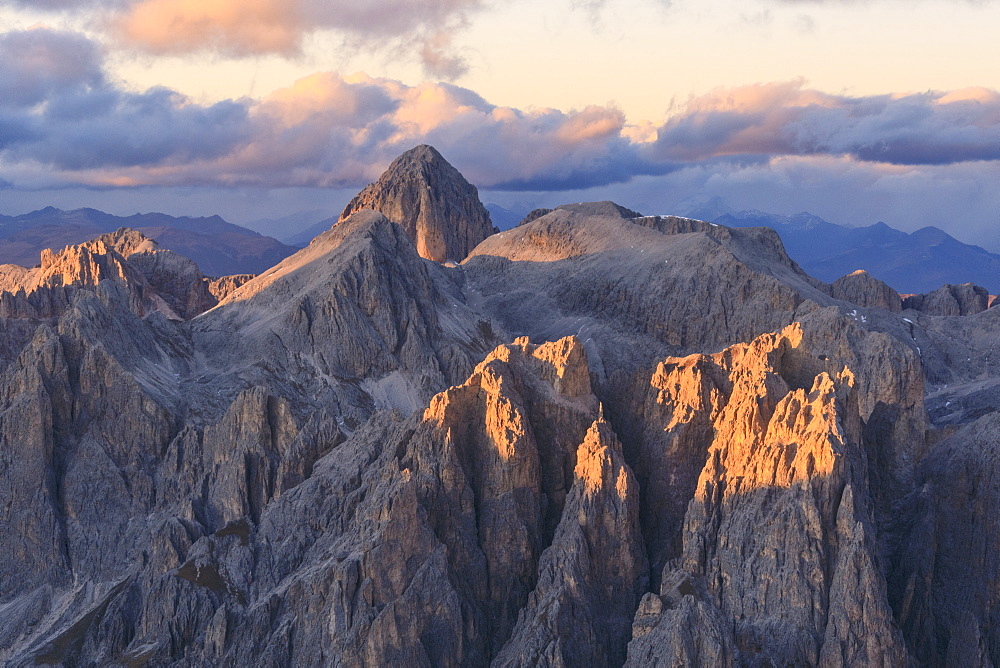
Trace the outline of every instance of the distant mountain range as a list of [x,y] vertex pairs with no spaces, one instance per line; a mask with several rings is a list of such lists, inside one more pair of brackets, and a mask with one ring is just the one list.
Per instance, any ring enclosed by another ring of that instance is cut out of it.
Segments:
[[[811,275],[828,283],[862,268],[901,293],[930,293],[945,284],[975,283],[988,289],[991,294],[1000,293],[1000,256],[978,246],[962,243],[937,227],[926,227],[911,233],[899,231],[881,222],[865,227],[849,227],[835,224],[806,212],[788,216],[752,210],[734,211],[717,198],[683,211],[687,216],[732,227],[770,227],[778,232],[789,255]],[[88,208],[66,211],[50,207],[18,216],[0,216],[0,264],[36,265],[42,248],[60,249],[124,227],[139,230],[166,248],[193,259],[205,274],[215,276],[263,272],[308,243],[336,223],[337,216],[326,218],[277,239],[225,221],[220,217],[176,217],[159,213],[136,214],[124,218]],[[523,217],[523,212],[487,204],[494,225],[503,230],[515,226]]]
[[0,216],[0,264],[15,264],[29,267],[38,264],[41,250],[49,248],[58,250],[68,245],[77,244],[122,227],[132,228],[157,241],[161,247],[177,252],[195,261],[206,275],[218,276],[247,273],[261,273],[297,250],[275,239],[227,222],[219,216],[203,217],[176,217],[158,213],[137,214],[123,217],[88,208],[66,211],[47,206],[46,208],[18,216]]
[[857,270],[863,269],[901,293],[924,293],[933,291],[945,284],[975,283],[986,288],[993,294],[1000,292],[1000,255],[991,253],[980,247],[963,243],[936,227],[925,227],[909,234],[880,222],[866,227],[850,227],[834,224],[806,212],[786,216],[750,210],[736,212],[728,211],[718,201],[710,202],[686,213],[693,217],[732,227],[770,227],[778,232],[788,253],[807,273],[828,283]]
[[[313,227],[320,221],[330,218],[331,212],[325,209],[298,210],[290,214],[275,218],[262,218],[246,222],[240,222],[241,226],[265,235],[271,236],[282,242],[293,246],[298,245],[291,240],[304,234],[303,230]],[[305,243],[310,240],[317,235],[312,235]]]
[[329,229],[338,222],[338,216],[335,215],[324,219],[310,225],[304,229],[299,231],[282,237],[281,240],[285,243],[298,248],[306,247],[313,239]]
[[490,214],[492,222],[501,231],[510,229],[517,226],[531,210],[519,207],[515,207],[507,208],[495,203],[485,202],[484,205]]

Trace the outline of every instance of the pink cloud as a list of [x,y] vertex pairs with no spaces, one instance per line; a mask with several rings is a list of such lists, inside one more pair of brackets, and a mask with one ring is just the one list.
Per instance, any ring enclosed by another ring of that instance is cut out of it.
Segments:
[[1000,97],[995,92],[979,89],[954,93],[932,92],[915,94],[860,97],[840,96],[804,89],[801,81],[787,83],[763,84],[716,91],[689,101],[672,119],[659,128],[655,152],[660,159],[692,162],[727,156],[813,155],[818,154],[847,155],[866,161],[899,164],[943,164],[953,162],[1000,159]]
[[141,0],[115,19],[116,26],[125,39],[155,53],[180,53],[208,49],[236,55],[248,55],[258,53],[293,53],[299,49],[301,36],[305,30],[300,3],[292,1],[258,0]]
[[[558,190],[626,182],[638,176],[673,172],[692,165],[773,164],[785,158],[826,156],[850,164],[927,165],[1000,160],[1000,94],[986,89],[852,98],[808,89],[799,81],[721,89],[687,101],[665,125],[630,124],[615,106],[590,106],[580,110],[520,109],[493,105],[469,89],[445,83],[410,85],[387,79],[317,72],[258,100],[247,99],[202,105],[164,88],[135,93],[120,87],[103,74],[100,50],[83,36],[49,30],[0,34],[5,75],[0,81],[0,179],[10,180],[32,166],[71,183],[102,184],[352,187],[367,184],[398,154],[421,142],[435,145],[479,186],[517,190]],[[207,2],[218,12],[225,4]]]
[[386,0],[375,2],[364,0],[131,0],[111,13],[110,23],[119,37],[131,46],[157,54],[181,54],[209,51],[237,57],[269,53],[292,55],[299,53],[305,36],[320,30],[335,30],[366,51],[388,50],[405,51],[420,59],[428,73],[436,77],[454,78],[465,71],[464,59],[452,49],[452,35],[467,25],[469,15],[483,7],[483,0]]

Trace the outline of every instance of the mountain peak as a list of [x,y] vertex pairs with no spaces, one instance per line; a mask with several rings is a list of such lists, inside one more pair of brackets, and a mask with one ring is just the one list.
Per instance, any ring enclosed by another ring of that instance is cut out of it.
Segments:
[[435,149],[428,145],[419,145],[397,157],[375,183],[368,186],[352,199],[340,216],[340,222],[361,209],[372,209],[380,212],[403,228],[412,240],[421,256],[436,261],[463,260],[475,246],[492,233],[493,229],[489,214],[479,199],[477,189]]
[[626,219],[638,218],[642,216],[639,212],[629,209],[611,201],[606,200],[597,202],[583,202],[575,204],[567,204],[558,206],[557,208],[587,215],[601,215],[613,217],[620,217]]
[[405,152],[396,158],[394,162],[398,162],[409,159],[411,160],[432,161],[443,161],[447,164],[443,157],[433,146],[425,144],[421,144]]

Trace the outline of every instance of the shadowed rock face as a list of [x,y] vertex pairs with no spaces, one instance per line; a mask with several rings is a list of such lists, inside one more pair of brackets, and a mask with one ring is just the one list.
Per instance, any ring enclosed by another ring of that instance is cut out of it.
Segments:
[[[957,318],[847,303],[801,271],[771,230],[728,228],[676,217],[639,217],[625,208],[598,202],[561,208],[482,242],[460,266],[423,259],[405,228],[373,210],[354,213],[271,270],[212,283],[128,230],[47,256],[41,268],[0,271],[0,421],[0,659],[10,665],[907,665],[998,664],[996,437],[1000,392],[1000,308]],[[196,298],[203,289],[220,302],[205,312]]]
[[479,200],[477,189],[472,185],[431,146],[421,145],[405,153],[396,159],[375,183],[368,186],[352,199],[340,216],[341,222],[352,214],[365,209],[372,209],[382,213],[390,220],[402,226],[415,245],[420,256],[438,262],[463,260],[471,250],[494,231],[488,212]]
[[1000,585],[1000,530],[995,519],[1000,507],[1000,414],[993,412],[963,427],[937,445],[919,468],[917,488],[904,506],[907,550],[899,552],[890,582],[895,601],[895,610],[908,642],[928,665],[996,665],[1000,659],[995,593]]

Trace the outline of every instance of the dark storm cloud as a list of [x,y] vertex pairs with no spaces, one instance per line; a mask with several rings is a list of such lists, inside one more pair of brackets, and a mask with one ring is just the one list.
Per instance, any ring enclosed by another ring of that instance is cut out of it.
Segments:
[[[176,164],[213,159],[225,155],[251,136],[247,109],[242,103],[224,102],[206,107],[186,104],[182,96],[166,89],[154,89],[141,94],[132,94],[106,90],[56,98],[40,118],[35,119],[37,128],[47,128],[44,136],[26,145],[23,154],[61,170],[72,170]],[[15,149],[15,158],[22,154]]]

